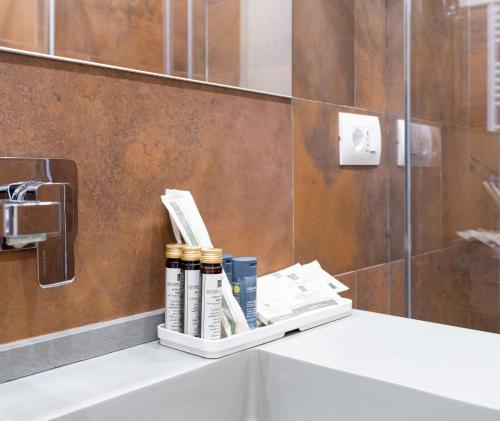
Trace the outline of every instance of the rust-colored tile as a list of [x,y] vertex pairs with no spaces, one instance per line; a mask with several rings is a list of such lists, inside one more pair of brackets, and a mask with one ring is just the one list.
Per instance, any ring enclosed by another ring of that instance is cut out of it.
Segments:
[[165,242],[172,239],[168,217],[159,197],[165,188],[189,189],[195,198],[215,244],[237,255],[258,255],[260,274],[288,266],[293,262],[292,225],[293,208],[292,173],[293,160],[290,101],[284,100],[109,70],[0,52],[0,135],[4,156],[62,157],[76,160],[79,172],[79,233],[76,246],[76,279],[73,285],[50,289],[39,289],[34,274],[34,254],[28,251],[1,256],[3,292],[0,296],[0,343],[160,308],[163,304],[163,251]]
[[404,186],[404,166],[398,165],[398,118],[389,114],[386,116],[387,126],[387,149],[389,180],[389,253],[388,260],[392,261],[403,258],[405,249],[404,244],[404,213],[405,209]]
[[386,110],[386,48],[387,44],[386,5],[386,0],[355,0],[355,98],[355,106],[361,108],[382,112]]
[[412,264],[413,294],[413,317],[417,319],[440,323],[462,326],[466,326],[465,303],[468,292],[464,290],[465,285],[455,282],[452,272],[452,268],[453,252],[451,248],[446,251],[437,251],[413,257]]
[[350,272],[338,275],[335,275],[335,278],[350,288],[347,291],[340,293],[341,296],[352,300],[352,304],[353,308],[356,308],[356,272],[352,271],[354,272]]
[[403,116],[405,109],[405,94],[404,71],[404,29],[403,25],[404,19],[404,2],[397,0],[387,0],[387,48],[386,52],[387,88],[386,86],[387,93],[386,97],[387,111],[396,115]]
[[498,268],[498,252],[480,244],[468,244],[414,257],[413,261],[414,299],[414,317],[420,319],[470,328],[496,332],[500,332],[499,295]]
[[412,5],[412,69],[412,111],[414,116],[419,118],[462,125],[467,125],[468,95],[467,85],[468,81],[467,67],[468,61],[467,24],[468,20],[465,10],[450,2],[437,2],[433,0],[416,0]]
[[[172,69],[171,75],[188,78],[189,77],[187,68],[188,56],[188,30],[187,26],[188,10],[188,4],[186,0],[170,0],[171,27]],[[205,80],[206,59],[206,41],[205,43],[207,2],[192,2],[192,9],[191,13],[192,21],[192,73],[191,78]]]
[[360,270],[356,272],[356,282],[357,286],[356,293],[356,301],[358,309],[382,313],[388,313],[388,264],[382,264],[380,265]]
[[240,85],[240,0],[209,0],[207,4],[208,28],[208,57],[207,57],[209,68],[209,81],[219,83],[236,86]]
[[293,96],[338,104],[354,105],[355,68],[354,61],[354,2],[350,0],[332,0],[328,1],[320,0],[293,0]]
[[[438,168],[430,167],[413,168],[413,195],[415,254],[420,254],[429,251],[453,245],[461,241],[456,231],[471,229],[496,229],[499,213],[499,209],[484,187],[483,181],[498,177],[498,162],[500,162],[500,142],[496,135],[483,130],[441,125],[442,141],[441,196],[442,218],[438,218],[439,199],[437,195],[440,185]],[[442,242],[437,241],[442,232]]]
[[[430,251],[440,249],[442,245],[442,194],[441,196],[442,184],[441,175],[442,139],[437,134],[432,136],[432,159],[428,161],[425,160],[423,155],[416,154],[412,145],[412,195],[411,199],[412,203],[413,249],[413,254],[421,254]],[[415,123],[441,127],[437,124],[429,121],[421,120],[414,120]],[[415,133],[412,138],[413,143],[418,142],[418,137]]]
[[402,317],[406,317],[406,288],[405,265],[404,259],[388,263],[389,277],[389,314],[390,314]]
[[466,277],[468,283],[467,288],[469,292],[466,303],[468,318],[468,327],[475,329],[490,331],[500,333],[500,295],[499,260],[500,256],[498,250],[490,248],[478,243],[470,243],[467,247],[462,249],[462,254],[458,257],[462,260],[463,270],[458,274]]
[[116,0],[112,1],[92,0],[87,0],[83,2],[75,2],[63,0],[57,0],[55,8],[56,14],[55,20],[56,24],[55,37],[56,55],[155,72],[163,72],[163,0],[151,0],[146,2],[141,0]]
[[171,44],[172,75],[180,77],[187,77],[187,12],[188,14],[187,5],[187,0],[170,0],[171,30],[172,35]]
[[474,228],[471,224],[471,209],[476,205],[470,202],[469,197],[470,187],[470,162],[471,154],[469,130],[464,128],[460,128],[442,125],[442,132],[442,203],[443,243],[444,247],[453,245],[462,240],[457,234],[458,231]]
[[428,167],[412,168],[412,198],[413,254],[421,254],[430,251],[442,248],[442,225],[441,194],[441,179],[440,168]]
[[[388,178],[385,151],[382,155],[380,166],[353,167],[349,166],[340,167],[338,152],[338,111],[357,112],[354,108],[338,107],[322,103],[302,100],[293,100],[295,150],[295,251],[296,259],[303,262],[318,259],[329,273],[342,273],[387,261],[388,191]],[[385,123],[381,115],[382,133],[385,133]],[[386,141],[384,135],[382,143],[385,147]]]
[[48,38],[49,31],[48,20],[48,0],[4,0],[1,2],[0,15],[0,46],[25,50],[47,53],[49,41]]
[[471,151],[470,164],[470,188],[468,197],[471,207],[470,212],[471,226],[475,228],[492,229],[498,229],[499,208],[488,193],[483,184],[484,181],[490,180],[498,182],[500,155],[500,138],[497,134],[478,129],[471,129],[468,133]]
[[487,32],[488,28],[487,21],[487,6],[470,8],[470,57],[469,61],[470,83],[470,118],[471,126],[478,127],[486,127],[487,123],[487,71],[488,67],[487,62]]

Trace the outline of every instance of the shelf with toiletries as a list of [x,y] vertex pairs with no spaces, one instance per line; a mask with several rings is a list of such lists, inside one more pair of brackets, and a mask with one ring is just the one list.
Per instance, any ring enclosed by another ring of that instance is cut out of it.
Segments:
[[297,265],[257,278],[257,257],[235,257],[225,253],[219,248],[214,248],[200,214],[190,193],[185,191],[167,190],[162,200],[169,212],[174,233],[178,242],[166,246],[166,274],[165,323],[157,327],[161,344],[208,358],[217,358],[282,337],[288,332],[295,330],[303,330],[347,316],[352,311],[352,301],[337,295],[348,288],[322,269],[317,261],[304,265]]

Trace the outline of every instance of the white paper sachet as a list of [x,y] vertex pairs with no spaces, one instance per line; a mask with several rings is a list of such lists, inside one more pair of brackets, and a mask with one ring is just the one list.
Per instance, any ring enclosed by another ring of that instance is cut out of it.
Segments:
[[324,280],[324,275],[320,272],[321,266],[315,264],[303,270],[304,266],[297,264],[290,267],[268,275],[258,278],[257,297],[257,315],[259,320],[266,325],[274,323],[297,316],[310,311],[324,307],[337,305],[345,300],[338,296],[330,286]]
[[500,247],[500,232],[496,231],[480,230],[476,230],[458,231],[457,234],[462,238],[468,241],[479,241],[485,245],[493,248]]
[[301,266],[300,271],[304,276],[320,280],[330,287],[334,292],[338,293],[343,292],[349,290],[349,288],[327,272],[323,269],[317,260],[309,263]]
[[190,246],[213,247],[208,232],[193,198],[189,191],[173,190],[167,189],[164,196],[160,197],[169,212],[173,224],[174,234],[176,228],[179,230],[186,244]]
[[[175,190],[167,189],[161,199],[169,213],[174,234],[178,243],[183,241],[189,246],[199,246],[209,248],[213,247],[207,230],[200,213],[192,196],[189,191]],[[231,285],[225,274],[223,274],[222,291],[222,336],[225,337],[248,331],[249,327],[244,315],[238,303],[233,295]]]

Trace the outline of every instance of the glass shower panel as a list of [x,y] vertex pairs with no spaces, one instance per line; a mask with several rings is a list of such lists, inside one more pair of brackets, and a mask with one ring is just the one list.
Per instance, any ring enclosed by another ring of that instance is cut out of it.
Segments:
[[412,262],[413,318],[500,333],[499,232],[500,186],[499,182],[500,144],[498,134],[488,122],[488,91],[488,78],[496,78],[497,67],[489,68],[492,27],[487,20],[495,2],[486,1],[432,0],[412,0],[412,24],[411,55],[412,157],[411,198],[413,250]]
[[386,109],[388,154],[389,178],[389,219],[388,270],[389,312],[394,315],[401,316],[406,316],[406,285],[405,272],[404,219],[405,200],[404,147],[405,90],[404,65],[405,56],[404,39],[404,0],[387,0],[387,59],[386,63],[387,81],[387,98]]

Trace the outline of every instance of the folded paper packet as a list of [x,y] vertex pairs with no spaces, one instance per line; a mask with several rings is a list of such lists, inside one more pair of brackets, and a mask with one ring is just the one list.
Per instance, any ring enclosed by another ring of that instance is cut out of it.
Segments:
[[[172,226],[177,242],[184,243],[188,246],[200,246],[205,248],[209,248],[213,247],[207,230],[200,213],[192,196],[189,191],[167,189],[161,199],[169,213]],[[248,331],[249,327],[244,315],[238,303],[233,295],[231,285],[225,273],[224,272],[222,286],[222,336],[226,337],[236,334]]]
[[479,229],[477,230],[457,231],[457,235],[464,239],[468,241],[477,241],[482,243],[487,246],[494,248],[500,247],[500,232],[488,230]]
[[347,299],[340,297],[337,293],[350,289],[322,269],[317,260],[305,265],[296,264],[288,268],[257,278],[257,317],[260,322],[267,325],[291,318],[319,308],[334,306],[345,303]]

